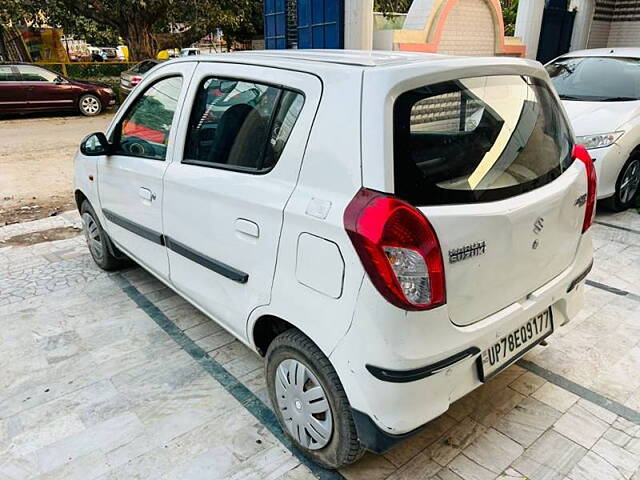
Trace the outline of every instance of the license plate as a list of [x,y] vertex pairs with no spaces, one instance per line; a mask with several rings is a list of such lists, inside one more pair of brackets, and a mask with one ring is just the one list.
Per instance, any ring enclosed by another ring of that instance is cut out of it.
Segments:
[[553,325],[552,310],[550,306],[548,309],[533,317],[516,329],[507,334],[487,349],[483,351],[478,361],[480,380],[486,381],[511,364],[534,346],[538,344],[553,332]]

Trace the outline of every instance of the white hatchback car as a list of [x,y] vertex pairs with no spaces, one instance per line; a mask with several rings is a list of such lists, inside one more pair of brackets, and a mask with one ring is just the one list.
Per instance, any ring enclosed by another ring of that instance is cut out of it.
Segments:
[[508,58],[459,58],[433,55],[332,51],[282,51],[190,57],[157,65],[123,104],[106,134],[96,133],[84,140],[75,162],[75,192],[92,256],[101,268],[115,269],[129,256],[264,357],[270,399],[283,428],[304,453],[324,467],[335,468],[355,461],[365,449],[381,453],[448,409],[451,403],[491,378],[572,318],[581,307],[583,282],[592,265],[591,226],[595,204],[595,171],[586,150],[578,147],[545,71],[538,63]]
[[598,181],[598,199],[606,199],[607,206],[616,211],[624,210],[636,204],[640,190],[640,48],[604,48],[570,52],[550,62],[546,67],[551,79],[559,94],[577,136],[577,141],[585,146],[594,160]]

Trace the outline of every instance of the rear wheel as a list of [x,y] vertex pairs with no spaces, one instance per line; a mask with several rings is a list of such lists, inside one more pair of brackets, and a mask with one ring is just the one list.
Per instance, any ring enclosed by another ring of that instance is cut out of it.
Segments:
[[91,205],[85,200],[81,206],[81,216],[83,229],[89,250],[94,261],[101,269],[108,271],[116,270],[126,266],[129,262],[127,258],[123,255],[119,256],[114,255],[114,253],[119,253],[116,248],[111,242],[108,236],[102,227]]
[[354,462],[360,458],[364,451],[358,439],[348,400],[337,375],[329,360],[311,340],[296,329],[290,329],[276,337],[269,347],[266,358],[266,376],[271,403],[285,433],[302,452],[313,461],[326,468],[336,469]]
[[102,110],[102,103],[99,97],[95,95],[91,94],[85,94],[80,98],[79,103],[79,109],[82,114],[86,116],[94,116],[99,114]]
[[623,211],[635,205],[638,199],[638,195],[640,191],[640,155],[633,155],[623,167],[616,183],[616,193],[607,202],[610,209],[616,211]]

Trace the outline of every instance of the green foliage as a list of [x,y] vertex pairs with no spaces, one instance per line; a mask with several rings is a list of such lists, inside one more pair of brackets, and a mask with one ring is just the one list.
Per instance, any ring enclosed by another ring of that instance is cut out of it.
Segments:
[[396,13],[407,13],[412,3],[412,0],[375,0],[374,5],[374,10],[385,14]]
[[518,4],[518,0],[501,0],[502,10],[504,22],[505,31],[505,35],[510,36],[514,36],[516,18],[517,14]]
[[119,43],[119,36],[129,48],[133,60],[156,56],[158,45],[154,34],[166,32],[179,25],[180,32],[176,37],[177,46],[186,46],[221,27],[229,39],[248,39],[262,32],[262,1],[255,0],[51,0],[0,0],[0,22],[39,25],[44,24],[62,27],[66,34],[85,39],[97,45],[114,45]]

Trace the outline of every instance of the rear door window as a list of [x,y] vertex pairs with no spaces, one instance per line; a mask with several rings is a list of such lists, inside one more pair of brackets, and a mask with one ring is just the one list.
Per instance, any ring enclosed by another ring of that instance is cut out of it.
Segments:
[[484,202],[502,199],[529,191],[553,181],[571,164],[572,137],[556,100],[545,83],[532,77],[510,75],[467,78],[420,87],[400,95],[394,106],[394,167],[396,195],[418,205],[431,205]]
[[48,70],[38,67],[30,65],[19,65],[18,68],[22,81],[35,82],[54,82],[59,76],[58,74]]
[[18,76],[15,71],[13,67],[6,65],[0,65],[0,82],[13,82],[18,80]]
[[203,166],[234,170],[250,173],[266,173],[275,166],[286,144],[304,103],[304,96],[297,92],[269,85],[230,79],[208,78],[201,84],[191,114],[183,162]]

